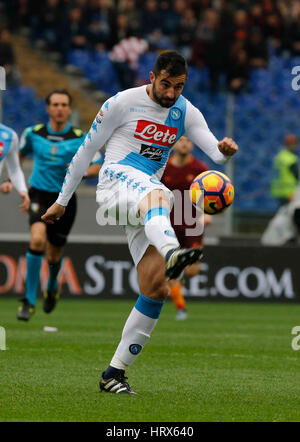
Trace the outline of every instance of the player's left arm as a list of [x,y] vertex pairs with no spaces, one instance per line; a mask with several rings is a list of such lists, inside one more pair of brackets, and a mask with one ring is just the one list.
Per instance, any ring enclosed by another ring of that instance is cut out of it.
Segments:
[[185,132],[187,137],[191,139],[191,141],[199,147],[216,163],[223,164],[238,151],[238,145],[230,138],[226,137],[219,142],[217,139],[209,129],[207,124],[201,112],[189,102],[187,102],[187,106],[185,122]]

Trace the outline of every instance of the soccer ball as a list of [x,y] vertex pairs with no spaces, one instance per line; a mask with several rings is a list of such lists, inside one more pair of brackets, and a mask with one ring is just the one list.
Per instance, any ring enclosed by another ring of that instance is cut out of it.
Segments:
[[190,187],[190,198],[194,206],[199,210],[211,215],[220,213],[227,209],[232,204],[234,197],[234,188],[228,176],[218,171],[211,170],[202,173],[195,177]]

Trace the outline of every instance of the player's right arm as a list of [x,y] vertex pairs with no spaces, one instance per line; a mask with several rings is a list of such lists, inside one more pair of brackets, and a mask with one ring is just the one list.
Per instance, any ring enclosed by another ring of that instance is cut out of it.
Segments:
[[[27,127],[23,132],[20,141],[20,143],[17,148],[19,151],[18,155],[19,157],[19,162],[22,166],[25,156],[33,152],[32,145],[31,137],[32,129],[35,127]],[[10,193],[13,189],[13,183],[9,182],[12,181],[10,176],[9,180],[6,180],[4,184],[2,185],[0,190],[5,193]],[[16,143],[16,139],[18,145],[18,137],[16,133],[15,132],[13,138],[12,143],[12,148],[11,146],[10,151],[14,151]]]
[[57,201],[50,207],[42,218],[44,222],[52,223],[60,218],[64,212],[64,209],[84,176],[95,154],[108,140],[117,127],[119,127],[122,121],[122,108],[119,101],[115,96],[106,101],[97,115],[84,141],[73,158],[67,171],[63,185]]
[[20,165],[18,154],[18,136],[14,132],[11,146],[6,158],[6,165],[8,173],[13,185],[19,193],[23,201],[23,202],[20,206],[21,211],[24,213],[29,209],[30,202],[23,172]]

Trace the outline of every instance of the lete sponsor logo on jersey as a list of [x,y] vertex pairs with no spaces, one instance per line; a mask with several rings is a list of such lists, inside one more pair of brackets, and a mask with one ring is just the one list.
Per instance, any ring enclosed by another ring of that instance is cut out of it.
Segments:
[[136,130],[134,136],[134,137],[140,140],[166,147],[171,147],[176,141],[178,130],[176,127],[171,127],[164,125],[143,120],[139,120],[137,124]]

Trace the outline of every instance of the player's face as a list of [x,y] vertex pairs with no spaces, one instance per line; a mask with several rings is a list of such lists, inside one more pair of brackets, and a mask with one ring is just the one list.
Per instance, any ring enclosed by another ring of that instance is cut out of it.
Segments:
[[50,103],[47,107],[47,111],[49,115],[50,119],[51,119],[56,123],[61,123],[59,124],[65,123],[67,122],[71,113],[71,109],[68,96],[63,94],[53,94],[50,98]]
[[163,107],[169,108],[169,107],[173,106],[176,101],[182,92],[187,78],[186,74],[181,75],[177,77],[172,77],[163,69],[157,77],[152,71],[150,74],[150,78],[152,85],[152,89],[154,100]]
[[193,143],[186,137],[182,136],[174,146],[175,153],[177,153],[181,155],[186,155],[190,154],[193,149]]

